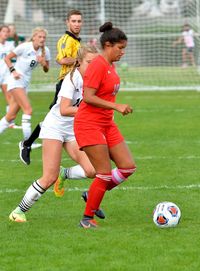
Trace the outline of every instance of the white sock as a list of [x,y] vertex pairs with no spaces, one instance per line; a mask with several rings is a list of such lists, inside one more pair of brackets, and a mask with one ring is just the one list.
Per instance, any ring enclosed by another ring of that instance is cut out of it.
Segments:
[[23,114],[22,117],[22,128],[24,139],[26,139],[30,137],[31,133],[31,115]]
[[80,165],[78,165],[68,168],[65,169],[65,174],[67,179],[79,179],[86,178],[86,177],[85,173],[83,169]]
[[6,130],[9,126],[10,122],[7,121],[5,117],[5,115],[0,121],[0,133],[3,133],[5,129]]
[[39,181],[35,181],[27,190],[22,200],[19,205],[20,210],[24,212],[28,211],[32,206],[42,195],[46,190],[40,186],[41,185],[37,182]]

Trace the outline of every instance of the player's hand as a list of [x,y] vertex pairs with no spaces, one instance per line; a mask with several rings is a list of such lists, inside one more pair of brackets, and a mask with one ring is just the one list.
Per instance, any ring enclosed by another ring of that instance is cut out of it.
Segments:
[[46,62],[45,57],[39,56],[37,56],[37,62],[41,64],[43,66],[47,65],[46,64]]
[[117,104],[116,107],[116,111],[117,111],[121,113],[123,114],[121,115],[126,115],[133,112],[133,111],[132,107],[126,104]]

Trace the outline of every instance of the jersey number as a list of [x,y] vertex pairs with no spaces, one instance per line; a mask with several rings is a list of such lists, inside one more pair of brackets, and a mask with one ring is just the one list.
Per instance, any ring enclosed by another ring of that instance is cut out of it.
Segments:
[[37,65],[35,64],[38,63],[34,60],[32,60],[30,64],[30,67],[32,68]]

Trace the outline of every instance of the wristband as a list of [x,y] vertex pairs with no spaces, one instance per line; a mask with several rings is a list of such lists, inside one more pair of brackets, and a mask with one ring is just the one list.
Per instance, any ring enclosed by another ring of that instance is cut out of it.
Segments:
[[9,67],[10,72],[13,73],[11,72],[15,71],[15,69],[12,65],[11,67]]

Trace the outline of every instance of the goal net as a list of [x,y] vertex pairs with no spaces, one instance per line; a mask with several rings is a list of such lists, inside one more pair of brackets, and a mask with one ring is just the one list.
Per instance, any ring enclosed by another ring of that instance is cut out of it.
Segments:
[[[123,89],[130,90],[191,90],[200,88],[200,58],[199,54],[200,46],[200,0],[87,0],[59,0],[55,1],[51,0],[1,0],[0,5],[0,24],[7,23],[15,23],[18,33],[30,38],[31,30],[37,26],[44,26],[48,31],[47,45],[50,49],[52,57],[51,65],[51,69],[48,74],[43,74],[39,68],[35,70],[33,76],[31,86],[32,89],[49,90],[54,90],[59,71],[59,67],[55,62],[57,40],[66,30],[65,20],[66,14],[70,9],[77,9],[81,10],[84,16],[84,22],[81,33],[82,41],[86,43],[94,38],[98,40],[99,36],[98,27],[106,21],[112,21],[114,25],[124,30],[128,37],[128,45],[126,49],[126,53],[119,63],[116,63],[118,71],[121,76],[121,85]],[[194,45],[194,50],[186,48],[184,42],[176,43],[179,38],[183,37],[182,30],[184,24],[188,24],[193,31]]]

